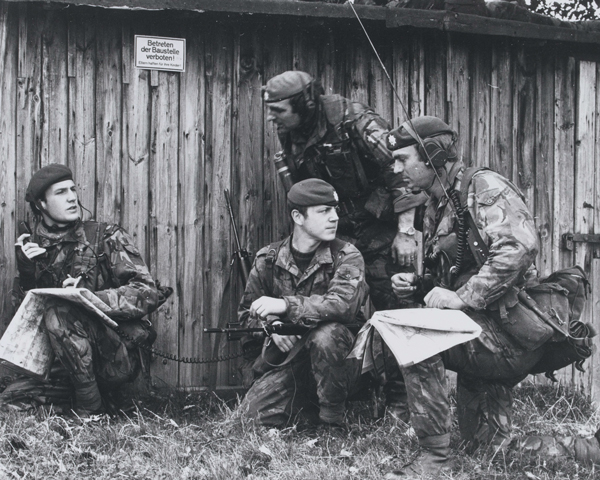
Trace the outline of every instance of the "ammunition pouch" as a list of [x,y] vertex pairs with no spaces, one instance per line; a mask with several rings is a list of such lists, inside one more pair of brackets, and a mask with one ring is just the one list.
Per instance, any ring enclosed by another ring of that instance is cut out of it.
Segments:
[[546,343],[553,335],[553,329],[542,320],[537,314],[521,303],[515,295],[512,295],[511,291],[488,308],[489,316],[525,350],[530,351],[536,350]]
[[[135,350],[140,345],[152,346],[157,336],[157,332],[149,321],[145,320],[135,321],[123,322],[119,324],[119,329],[125,333],[129,338],[123,338],[124,342],[128,350]],[[133,342],[129,339],[133,339]]]

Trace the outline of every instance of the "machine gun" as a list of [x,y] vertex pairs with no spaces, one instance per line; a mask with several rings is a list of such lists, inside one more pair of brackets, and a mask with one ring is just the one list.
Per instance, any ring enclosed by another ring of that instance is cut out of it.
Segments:
[[[227,328],[205,328],[204,333],[227,333],[227,337],[228,341],[233,341],[238,340],[249,334],[256,333],[263,333],[265,337],[273,334],[284,335],[302,335],[310,330],[311,327],[299,324],[287,323],[266,324],[261,327],[244,327],[239,323],[227,323]],[[357,333],[363,325],[360,324],[347,324],[346,327],[350,329],[353,333]]]

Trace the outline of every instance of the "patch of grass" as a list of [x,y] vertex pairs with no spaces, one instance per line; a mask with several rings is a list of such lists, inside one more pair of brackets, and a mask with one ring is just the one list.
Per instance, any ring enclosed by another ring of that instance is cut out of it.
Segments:
[[[284,480],[317,479],[381,479],[384,473],[411,460],[418,452],[417,441],[404,424],[388,417],[381,419],[373,418],[369,402],[351,402],[345,430],[314,427],[301,422],[284,429],[258,427],[239,418],[234,412],[235,402],[223,402],[211,393],[194,394],[163,391],[136,397],[134,409],[125,416],[117,418],[103,416],[82,421],[58,416],[50,408],[23,412],[9,408],[0,414],[0,478],[61,479],[187,479],[191,480],[278,479]],[[516,389],[515,412],[515,434],[564,435],[592,435],[600,420],[588,397],[562,387],[524,385]],[[474,480],[535,479],[544,480],[573,479],[583,480],[596,478],[597,471],[578,465],[573,459],[534,458],[514,452],[494,459],[490,452],[480,451],[470,456],[457,447],[457,425],[453,429],[453,457],[457,468],[449,479]]]

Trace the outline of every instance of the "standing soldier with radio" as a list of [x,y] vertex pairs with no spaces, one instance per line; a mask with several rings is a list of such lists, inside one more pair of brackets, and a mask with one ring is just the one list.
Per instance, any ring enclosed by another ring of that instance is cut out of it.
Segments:
[[[340,196],[338,237],[355,245],[364,257],[367,283],[370,289],[370,297],[375,308],[381,310],[400,308],[401,303],[392,291],[389,279],[394,273],[410,270],[417,256],[417,245],[415,240],[414,217],[415,207],[425,202],[425,197],[407,191],[400,176],[393,173],[391,152],[386,148],[385,139],[390,129],[389,124],[368,106],[337,95],[324,95],[321,84],[304,71],[287,71],[270,79],[263,88],[263,97],[268,109],[268,119],[274,122],[283,151],[276,157],[278,170],[287,190],[293,182],[309,178],[319,178],[333,185]],[[388,405],[397,416],[407,421],[404,393],[401,380],[387,381],[385,388]],[[392,378],[399,372],[391,372]]]
[[[139,343],[153,344],[156,334],[149,321],[143,318],[157,308],[166,297],[162,295],[163,289],[157,286],[131,238],[120,226],[91,221],[82,221],[76,188],[71,170],[63,165],[53,163],[37,171],[31,179],[26,192],[26,199],[35,215],[32,232],[20,234],[16,243],[17,268],[19,274],[14,291],[17,300],[21,301],[28,290],[36,288],[85,288],[91,291],[110,308],[108,315],[119,323],[122,330]],[[43,317],[55,359],[49,381],[45,382],[28,378],[18,380],[7,387],[0,398],[4,402],[32,400],[38,403],[63,403],[58,400],[74,401],[74,410],[79,416],[105,412],[104,395],[114,391],[127,382],[133,381],[140,371],[141,359],[139,348],[123,338],[79,306],[62,299],[48,298]]]

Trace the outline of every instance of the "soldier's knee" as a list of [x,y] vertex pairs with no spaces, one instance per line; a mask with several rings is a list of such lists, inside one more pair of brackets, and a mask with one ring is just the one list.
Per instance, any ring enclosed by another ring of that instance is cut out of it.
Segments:
[[61,320],[61,315],[59,311],[58,306],[54,304],[49,304],[45,310],[44,315],[44,322],[46,326],[48,333],[53,336],[59,337],[67,330],[64,324]]
[[345,325],[333,322],[331,323],[326,323],[318,326],[308,333],[307,344],[310,348],[315,348],[321,350],[337,350],[341,348],[348,348],[352,345],[353,337],[351,333]]

